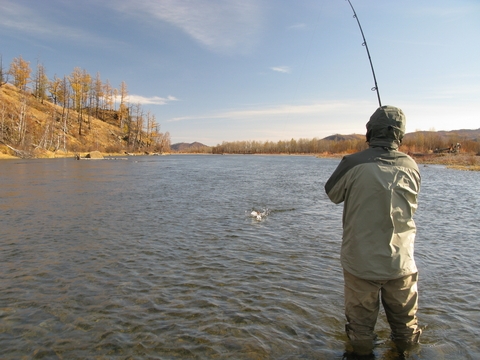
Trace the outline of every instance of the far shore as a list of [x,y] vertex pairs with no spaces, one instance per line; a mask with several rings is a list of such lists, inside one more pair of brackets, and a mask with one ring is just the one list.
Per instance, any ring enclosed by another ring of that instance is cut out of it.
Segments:
[[[461,153],[459,154],[413,154],[412,156],[418,164],[427,165],[442,165],[452,169],[474,171],[480,171],[480,155],[466,154]],[[80,157],[84,157],[90,152],[83,152],[79,153],[75,152],[45,152],[33,159],[58,158],[70,158],[75,159],[78,154]],[[323,153],[319,154],[253,154],[256,155],[289,156],[314,156],[320,158],[334,158],[339,159],[348,154],[342,154]],[[145,156],[145,153],[101,153],[105,157]],[[17,160],[22,158],[3,153],[0,153],[0,160]],[[170,153],[161,154],[162,155],[213,155],[206,153],[181,153],[174,152]],[[160,154],[149,154],[151,156]]]

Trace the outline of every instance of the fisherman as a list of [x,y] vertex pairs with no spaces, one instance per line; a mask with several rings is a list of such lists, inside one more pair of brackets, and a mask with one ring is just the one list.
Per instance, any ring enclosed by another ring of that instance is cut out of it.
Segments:
[[418,167],[412,158],[398,150],[405,133],[405,117],[403,111],[393,106],[381,106],[374,113],[366,125],[367,130],[366,137],[369,148],[361,152],[344,157],[325,185],[326,192],[331,201],[337,204],[344,202],[343,215],[343,237],[341,251],[341,262],[344,274],[344,288],[346,323],[346,331],[353,353],[357,355],[372,355],[376,337],[374,331],[381,300],[391,329],[391,337],[401,353],[418,342],[421,331],[417,322],[418,297],[417,286],[418,272],[414,259],[414,243],[416,227],[412,218],[417,208],[417,200],[421,180]]

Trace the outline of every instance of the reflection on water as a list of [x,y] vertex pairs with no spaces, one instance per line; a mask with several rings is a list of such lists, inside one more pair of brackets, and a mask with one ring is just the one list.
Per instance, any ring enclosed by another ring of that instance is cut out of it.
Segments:
[[[322,186],[339,161],[311,157],[215,156],[134,157],[128,161],[76,161],[69,159],[0,162],[0,358],[12,359],[23,358],[73,359],[78,358],[243,359],[341,359],[344,351],[343,282],[339,259],[342,207],[329,203]],[[423,186],[416,221],[419,228],[416,256],[420,272],[420,322],[426,327],[421,346],[413,356],[420,359],[480,359],[479,341],[476,335],[480,321],[478,291],[480,280],[476,266],[480,249],[479,220],[479,174],[449,170],[442,167],[421,167]],[[393,359],[387,323],[382,315],[377,326],[378,335],[386,341],[376,348],[377,359]],[[270,211],[260,222],[250,216],[251,211]]]

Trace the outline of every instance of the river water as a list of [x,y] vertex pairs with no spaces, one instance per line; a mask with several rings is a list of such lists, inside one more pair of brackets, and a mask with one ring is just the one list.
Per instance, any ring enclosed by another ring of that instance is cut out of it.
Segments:
[[[324,183],[338,164],[338,160],[296,156],[237,156],[174,155],[155,157],[132,157],[127,160],[79,161],[70,159],[0,161],[0,359],[7,359],[301,359],[342,359],[345,347],[343,304],[343,274],[339,263],[342,205],[331,204],[323,190]],[[409,356],[413,359],[480,359],[479,255],[480,251],[480,173],[451,170],[440,166],[422,167],[422,190],[416,220],[418,230],[415,255],[420,272],[420,322],[424,330],[420,346]],[[375,348],[376,359],[395,359],[385,315],[381,313],[376,330],[383,342]],[[249,215],[254,210],[269,210],[259,221]]]

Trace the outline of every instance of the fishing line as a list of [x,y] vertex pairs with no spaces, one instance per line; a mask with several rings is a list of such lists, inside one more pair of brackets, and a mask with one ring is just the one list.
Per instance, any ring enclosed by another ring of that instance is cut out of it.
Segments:
[[375,73],[372,61],[368,47],[364,34],[364,33],[357,15],[353,6],[350,0],[347,0],[351,7],[354,15],[353,16],[356,20],[360,29],[363,40],[362,46],[365,46],[372,72],[375,86],[370,90],[375,91],[376,91],[379,105],[381,108],[381,103],[379,91],[378,87]]

